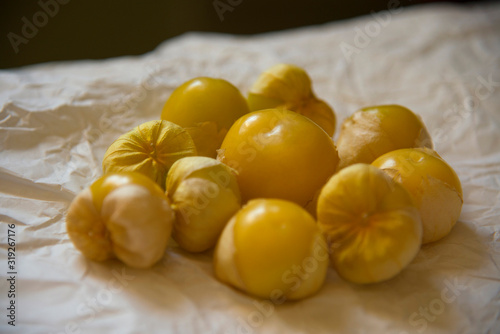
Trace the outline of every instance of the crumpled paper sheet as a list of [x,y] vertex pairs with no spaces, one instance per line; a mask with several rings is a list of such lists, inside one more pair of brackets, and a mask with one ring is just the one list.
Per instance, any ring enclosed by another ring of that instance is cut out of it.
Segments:
[[[0,72],[0,210],[1,230],[0,333],[373,333],[396,334],[427,333],[500,333],[500,287],[500,4],[468,6],[438,5],[399,9],[395,12],[324,25],[251,37],[191,33],[169,41],[147,55],[106,60],[51,63]],[[254,299],[218,282],[214,277],[210,252],[197,255],[188,254],[171,244],[164,259],[150,270],[131,269],[118,262],[98,263],[87,261],[72,245],[65,231],[65,214],[73,197],[100,176],[103,153],[114,139],[142,122],[159,118],[162,106],[175,87],[195,76],[224,77],[246,92],[261,71],[279,62],[293,63],[305,68],[311,75],[317,95],[333,106],[340,121],[361,107],[375,104],[396,103],[406,106],[421,115],[434,139],[437,151],[455,168],[462,182],[464,193],[464,205],[460,219],[449,236],[438,242],[424,246],[415,259],[400,275],[384,283],[364,286],[346,283],[330,268],[324,287],[311,299],[279,305]],[[17,289],[16,299],[17,315],[15,327],[7,325],[7,223],[16,225]],[[350,58],[345,56],[340,45],[354,51]],[[361,39],[360,28],[368,38]]]

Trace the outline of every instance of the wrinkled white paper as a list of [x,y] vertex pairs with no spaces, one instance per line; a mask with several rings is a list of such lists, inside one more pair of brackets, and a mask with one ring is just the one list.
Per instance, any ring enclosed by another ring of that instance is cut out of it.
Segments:
[[[51,63],[0,72],[0,212],[1,230],[0,333],[382,333],[387,334],[438,333],[499,333],[500,287],[500,6],[496,3],[465,7],[448,5],[401,8],[353,20],[252,37],[191,33],[169,41],[147,55],[106,60]],[[394,103],[404,105],[421,115],[435,141],[436,150],[455,168],[463,184],[464,202],[462,215],[450,235],[438,242],[424,246],[410,266],[395,278],[383,283],[364,286],[344,282],[331,268],[322,290],[310,299],[276,305],[249,297],[217,281],[214,277],[210,252],[194,255],[181,251],[172,242],[163,261],[149,270],[131,269],[118,262],[97,263],[86,260],[71,244],[65,230],[65,215],[72,198],[101,175],[101,162],[106,149],[118,136],[143,122],[159,118],[163,104],[175,87],[196,76],[222,77],[235,84],[245,93],[260,72],[279,62],[293,63],[305,68],[312,77],[316,94],[335,108],[339,123],[357,109],[368,105]],[[16,255],[16,327],[8,325],[7,225],[15,223]]]

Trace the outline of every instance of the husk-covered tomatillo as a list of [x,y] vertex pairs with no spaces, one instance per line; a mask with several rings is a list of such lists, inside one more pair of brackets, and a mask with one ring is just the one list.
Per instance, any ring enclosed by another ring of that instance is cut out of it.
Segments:
[[68,234],[75,247],[87,258],[97,261],[102,261],[116,257],[129,266],[139,268],[146,268],[151,266],[163,257],[172,229],[174,214],[162,189],[150,179],[140,173],[115,173],[107,174],[99,179],[75,197],[70,206],[66,219],[66,225]]
[[277,64],[262,73],[257,80],[252,86],[248,95],[248,103],[251,111],[274,108],[281,108],[297,112],[311,119],[327,132],[331,138],[335,131],[336,119],[333,109],[323,101],[317,98],[313,93],[311,80],[305,70],[297,66],[288,64]]
[[172,164],[179,159],[184,157],[196,155],[197,152],[193,141],[187,131],[181,127],[168,121],[154,120],[142,124],[130,131],[124,134],[114,141],[107,150],[102,163],[104,173],[117,172],[138,172],[147,176],[156,182],[160,187],[164,188],[167,173]]
[[237,88],[229,82],[223,79],[212,78],[208,77],[199,77],[190,80],[175,89],[166,102],[161,113],[161,119],[169,121],[184,127],[189,133],[193,139],[197,149],[198,155],[215,158],[216,152],[229,128],[240,117],[249,112],[249,108],[245,99]]
[[319,290],[325,280],[328,264],[328,252],[324,238],[315,221],[305,210],[296,204],[288,201],[276,199],[257,199],[248,202],[243,208],[234,215],[226,226],[218,242],[214,255],[214,268],[216,277],[221,281],[257,297],[280,301],[301,299],[310,296]]
[[460,181],[454,170],[434,151],[430,149],[424,148],[422,149],[402,149],[389,152],[376,159],[372,164],[385,172],[396,181],[403,185],[412,196],[421,216],[423,227],[423,244],[439,240],[448,234],[460,216],[463,200],[462,190]]
[[330,258],[332,264],[342,278],[355,283],[374,283],[390,279],[404,269],[413,259],[420,249],[422,236],[422,225],[419,213],[412,200],[410,195],[402,186],[376,167],[366,164],[356,164],[345,168],[334,175],[323,188],[318,199],[317,217],[319,225],[325,236],[330,248]]
[[192,252],[201,252],[211,248],[215,245],[222,230],[231,217],[241,207],[241,198],[234,170],[222,163],[214,159],[206,157],[186,157],[175,162],[168,173],[166,187],[166,192],[176,213],[173,236],[182,249]]
[[343,122],[341,128],[337,142],[337,148],[340,158],[339,169],[357,163],[371,163],[378,157],[383,154],[394,150],[402,148],[425,147],[432,148],[433,146],[430,136],[425,126],[419,117],[410,110],[404,107],[397,105],[383,105],[364,108],[357,111]]

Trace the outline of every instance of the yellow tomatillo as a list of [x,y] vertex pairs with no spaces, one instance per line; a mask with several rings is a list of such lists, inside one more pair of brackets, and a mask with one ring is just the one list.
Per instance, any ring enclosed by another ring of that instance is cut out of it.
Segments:
[[130,172],[131,173],[115,173],[107,174],[99,179],[75,197],[70,206],[66,219],[67,231],[71,240],[77,249],[87,258],[97,261],[102,261],[116,257],[129,266],[139,268],[146,268],[152,266],[164,255],[171,232],[174,219],[174,214],[162,189],[151,180],[142,174]]
[[328,263],[328,253],[326,243],[314,219],[302,208],[296,204],[288,201],[275,199],[257,199],[251,201],[233,216],[221,235],[214,256],[214,267],[216,277],[222,281],[257,297],[280,301],[305,298],[315,293],[322,285],[325,279]]
[[249,112],[249,108],[245,99],[237,88],[226,80],[206,77],[198,77],[186,82],[174,90],[164,105],[161,115],[161,119],[169,121],[184,127],[189,133],[193,139],[199,155],[211,157],[215,158],[216,152],[229,128],[240,117]]
[[156,182],[159,186],[164,187],[167,173],[172,164],[179,159],[183,157],[196,155],[196,149],[190,135],[181,127],[173,123],[166,121],[157,120],[144,123],[116,139],[107,150],[103,159],[103,169],[104,173],[118,172],[138,172],[147,176]]
[[327,132],[331,138],[335,132],[336,118],[333,109],[323,101],[317,98],[313,92],[311,80],[305,70],[297,66],[288,64],[277,64],[262,73],[251,88],[248,97],[249,108],[253,111],[272,108],[281,108],[297,112],[311,119]]
[[184,249],[191,252],[201,252],[211,248],[215,245],[224,227],[232,216],[241,207],[241,198],[234,170],[213,158],[203,157],[186,157],[175,162],[171,168],[167,177],[166,192],[173,208],[176,213],[176,220],[174,224],[173,239]]
[[372,164],[385,172],[396,181],[403,185],[412,196],[421,216],[423,227],[423,243],[429,243],[440,239],[447,235],[455,224],[460,215],[463,202],[463,195],[460,181],[454,170],[434,151],[430,149],[424,148],[422,149],[402,149],[389,152],[376,159]]
[[317,215],[319,225],[323,232],[329,245],[331,262],[341,277],[355,283],[373,283],[390,279],[406,267],[414,258],[421,246],[422,232],[422,226],[419,214],[408,192],[399,184],[394,181],[386,174],[377,168],[367,164],[356,164],[345,168],[333,176],[322,189],[318,201]]
[[338,162],[338,156],[332,139],[316,124],[309,119],[295,112],[279,109],[270,109],[252,112],[242,117],[236,121],[227,134],[219,151],[218,159],[238,171],[237,177],[243,201],[256,198],[278,198],[290,200],[302,206],[313,200],[314,195],[334,172]]
[[378,157],[383,154],[401,148],[424,147],[433,148],[430,136],[425,126],[417,115],[407,108],[397,105],[383,105],[364,108],[357,111],[343,122],[341,128],[337,142],[337,147],[340,159],[339,168],[340,169],[355,163],[371,163]]

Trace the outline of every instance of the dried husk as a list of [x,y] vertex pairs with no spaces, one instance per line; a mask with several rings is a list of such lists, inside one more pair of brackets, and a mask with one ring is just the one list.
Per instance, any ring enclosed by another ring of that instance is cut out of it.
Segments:
[[104,156],[102,165],[104,173],[121,172],[138,172],[149,177],[164,189],[165,182],[168,171],[174,162],[181,158],[189,156],[195,156],[197,153],[195,145],[191,137],[187,131],[181,127],[173,123],[162,120],[157,120],[144,123],[138,126],[129,132],[121,136],[110,145]]

